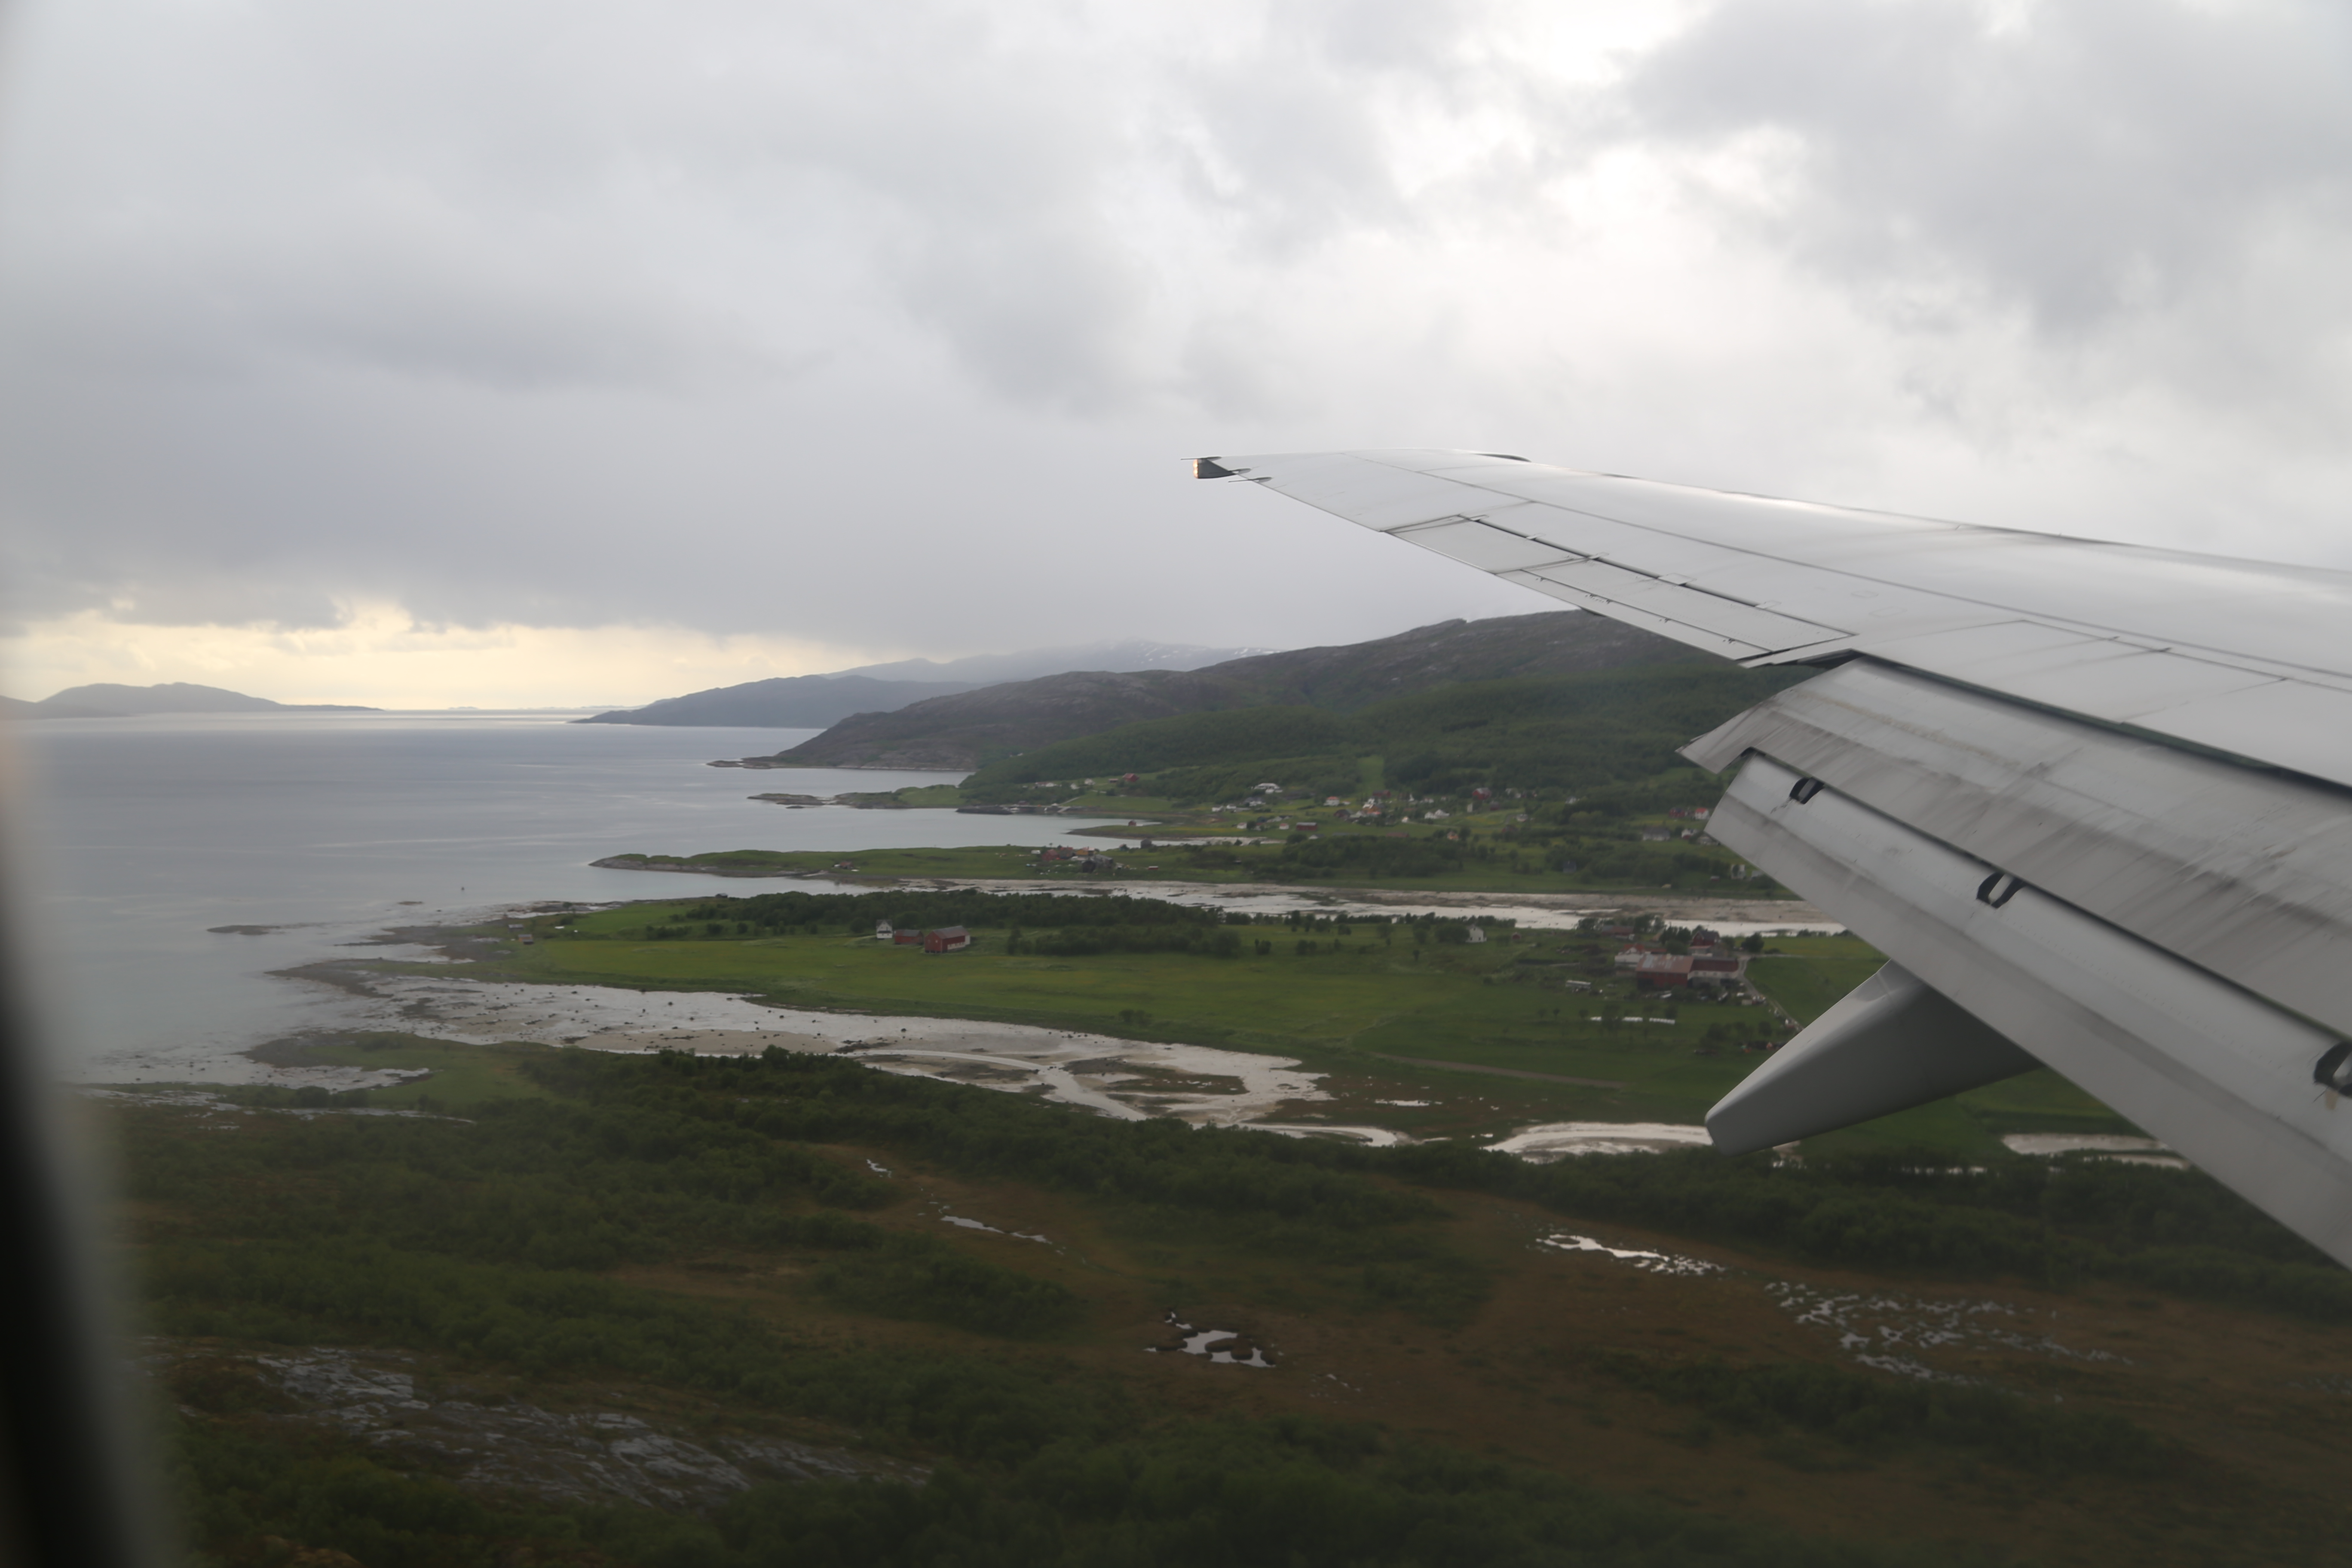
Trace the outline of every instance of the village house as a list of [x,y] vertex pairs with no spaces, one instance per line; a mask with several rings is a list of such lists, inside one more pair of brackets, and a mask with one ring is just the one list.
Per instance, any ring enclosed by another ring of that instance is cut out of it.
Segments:
[[922,935],[922,951],[929,955],[960,951],[971,945],[971,938],[967,929],[960,925],[926,931]]
[[1744,975],[1745,959],[1740,956],[1698,956],[1643,951],[1628,965],[1625,953],[1619,954],[1618,964],[1631,968],[1636,984],[1659,987],[1736,985]]
[[1633,979],[1637,984],[1664,988],[1689,984],[1692,961],[1688,956],[1660,952],[1644,952],[1632,966]]

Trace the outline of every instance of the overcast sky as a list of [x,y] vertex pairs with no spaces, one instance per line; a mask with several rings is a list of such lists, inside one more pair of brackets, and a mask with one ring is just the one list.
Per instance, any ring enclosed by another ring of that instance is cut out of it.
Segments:
[[287,700],[400,704],[624,701],[771,675],[1109,637],[1298,647],[1549,604],[1247,487],[1191,481],[1192,455],[1372,446],[1465,447],[1657,479],[2352,567],[2352,6],[2283,0],[1737,0],[1722,5],[1437,0],[21,0],[0,119],[0,498],[11,553],[0,689],[33,697],[82,679],[205,680]]

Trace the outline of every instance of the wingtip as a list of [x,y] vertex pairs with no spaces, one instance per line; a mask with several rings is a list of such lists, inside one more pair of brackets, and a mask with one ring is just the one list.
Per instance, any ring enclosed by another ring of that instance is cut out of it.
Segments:
[[1213,479],[1235,477],[1235,471],[1223,466],[1214,457],[1203,457],[1193,459],[1194,474],[1195,479]]

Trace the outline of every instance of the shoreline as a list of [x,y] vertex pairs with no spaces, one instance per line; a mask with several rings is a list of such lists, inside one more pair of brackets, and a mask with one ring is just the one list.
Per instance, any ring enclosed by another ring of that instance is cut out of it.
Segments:
[[1575,915],[1657,914],[1674,923],[1734,924],[1765,930],[1835,931],[1845,927],[1806,900],[1626,891],[1539,892],[1347,887],[1280,883],[1223,883],[1138,879],[1093,884],[1055,883],[1038,879],[871,876],[818,870],[726,870],[697,866],[625,863],[617,856],[590,863],[603,868],[754,879],[814,881],[877,890],[903,889],[932,891],[1048,892],[1064,895],[1149,897],[1172,902],[1292,898],[1318,908],[1349,903],[1441,910],[1526,910]]

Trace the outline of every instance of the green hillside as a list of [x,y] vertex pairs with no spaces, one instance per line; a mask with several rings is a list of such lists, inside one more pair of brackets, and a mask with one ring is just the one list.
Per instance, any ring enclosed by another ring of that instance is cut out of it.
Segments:
[[1353,711],[1404,696],[1465,682],[1553,676],[1632,666],[1690,662],[1692,651],[1657,635],[1580,612],[1550,611],[1472,623],[1451,621],[1368,642],[1247,657],[1197,669],[1080,670],[935,698],[883,712],[856,713],[788,752],[740,761],[755,767],[856,766],[965,772],[1003,758],[1147,721],[1255,708]]
[[1674,749],[1752,704],[1811,675],[1810,669],[1750,670],[1709,661],[1464,683],[1398,698],[1349,714],[1291,706],[1195,713],[1129,724],[993,762],[965,781],[966,795],[983,802],[1054,795],[1045,785],[1132,772],[1157,774],[1151,793],[1179,805],[1234,798],[1262,781],[1312,792],[1353,793],[1367,783],[1366,760],[1376,759],[1383,785],[1429,795],[1451,795],[1475,787],[1582,790],[1646,779],[1681,767]]

